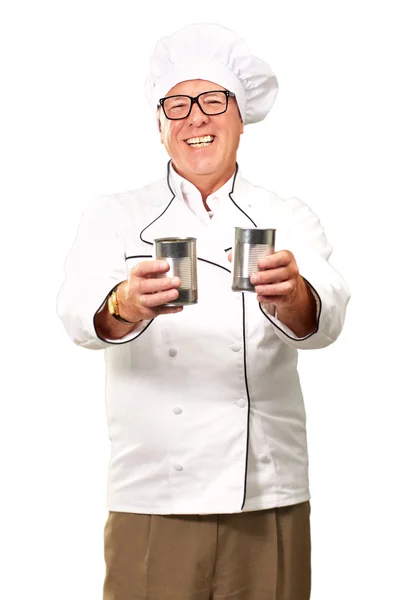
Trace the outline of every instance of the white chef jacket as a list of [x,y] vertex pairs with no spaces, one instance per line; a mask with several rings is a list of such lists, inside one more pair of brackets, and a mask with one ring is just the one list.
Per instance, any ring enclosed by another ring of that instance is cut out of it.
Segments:
[[[86,209],[76,239],[65,264],[66,277],[58,298],[58,313],[72,341],[86,348],[106,350],[106,399],[111,455],[108,472],[107,510],[151,514],[216,514],[265,509],[307,501],[310,497],[304,403],[297,370],[297,350],[323,348],[336,340],[342,329],[350,291],[343,279],[328,261],[332,250],[315,213],[297,198],[283,199],[269,191],[252,185],[240,175],[239,168],[223,190],[213,195],[216,206],[212,220],[205,222],[186,204],[169,162],[166,178],[136,191],[96,198]],[[172,236],[197,238],[198,272],[198,304],[185,307],[181,313],[161,316],[140,324],[122,339],[112,341],[99,338],[93,324],[95,312],[103,307],[109,291],[126,278],[134,265],[153,256],[153,239]],[[312,288],[317,302],[318,325],[315,332],[301,339],[256,301],[256,294],[233,292],[227,251],[233,246],[234,227],[276,227],[276,248],[293,251],[301,273]]]

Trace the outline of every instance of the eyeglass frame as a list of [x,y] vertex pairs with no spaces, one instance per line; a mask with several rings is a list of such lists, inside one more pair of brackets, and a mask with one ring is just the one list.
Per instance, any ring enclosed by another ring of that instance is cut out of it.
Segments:
[[[194,97],[188,95],[182,94],[176,94],[159,99],[159,104],[162,108],[165,116],[168,120],[182,120],[188,118],[191,113],[194,104],[196,103],[204,115],[209,116],[215,116],[223,114],[227,111],[229,103],[229,98],[235,98],[236,94],[227,90],[208,90],[210,91],[203,92]],[[200,96],[207,94],[213,93],[217,93],[219,92],[225,94],[226,98],[226,104],[225,109],[218,113],[206,113],[200,104],[199,100]],[[191,100],[190,107],[188,113],[183,117],[176,117],[172,118],[167,115],[164,107],[164,103],[167,99],[176,97],[185,97]]]

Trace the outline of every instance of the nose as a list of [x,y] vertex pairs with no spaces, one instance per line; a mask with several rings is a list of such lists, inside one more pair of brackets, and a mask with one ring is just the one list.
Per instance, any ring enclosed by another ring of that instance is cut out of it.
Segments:
[[196,126],[199,126],[203,124],[208,122],[209,118],[208,115],[205,115],[200,108],[197,103],[198,102],[194,102],[189,116],[188,121],[192,124]]

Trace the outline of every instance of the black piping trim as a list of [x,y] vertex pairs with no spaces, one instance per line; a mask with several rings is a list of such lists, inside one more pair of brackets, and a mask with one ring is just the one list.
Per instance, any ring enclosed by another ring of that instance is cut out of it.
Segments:
[[167,183],[168,187],[171,192],[173,196],[174,198],[175,196],[175,194],[170,184],[169,178],[169,174],[170,166],[172,162],[172,160],[169,160],[167,166]]
[[[244,492],[241,509],[242,511],[246,500],[248,468],[249,439],[250,419],[250,408],[251,406],[248,381],[247,370],[246,336],[246,322],[245,302],[244,293],[242,293],[243,321],[243,338],[244,360],[244,369],[245,383],[248,403],[247,420],[247,435],[246,448],[245,469]],[[236,169],[231,192],[229,194],[229,198],[233,203],[249,220],[256,228],[257,226],[253,220],[235,201],[232,196],[234,192],[235,183],[238,170],[238,165],[236,162]],[[229,248],[224,251],[233,250]]]
[[246,448],[245,471],[244,489],[243,502],[241,507],[241,511],[243,509],[246,499],[247,480],[248,470],[249,437],[250,417],[250,410],[251,406],[249,390],[247,373],[247,369],[246,338],[246,323],[245,302],[244,293],[242,293],[243,322],[243,342],[244,364],[244,369],[245,383],[248,403],[247,418],[247,435]]
[[243,210],[235,201],[232,197],[234,190],[236,178],[238,171],[238,165],[236,162],[236,168],[231,191],[229,194],[229,197],[235,206],[250,220],[255,227],[257,227],[256,223],[252,220],[250,216],[245,212]]
[[116,345],[120,345],[132,342],[143,334],[155,319],[150,320],[150,322],[139,332],[137,336],[131,339],[127,340],[123,342],[114,342],[110,340],[107,340],[101,337],[98,333],[95,326],[95,318],[100,309],[102,308],[108,297],[124,280],[122,280],[111,289],[95,313],[93,319],[93,324],[95,332],[98,338],[102,341],[109,344]]
[[169,178],[169,168],[171,161],[168,161],[167,168],[167,183],[168,187],[172,194],[172,198],[171,199],[165,208],[160,215],[159,215],[141,231],[140,236],[141,241],[149,245],[152,245],[152,242],[147,241],[143,239],[142,235],[146,230],[147,229],[160,218],[163,216],[163,215],[168,209],[175,198],[175,194],[172,189],[170,185]]
[[228,247],[230,248],[227,248],[223,251],[227,252],[233,249],[231,248],[233,247]]
[[[145,231],[162,216],[168,209],[175,198],[175,194],[170,184],[169,177],[169,171],[172,160],[169,160],[167,164],[167,172],[166,177],[167,185],[172,195],[172,197],[170,201],[162,212],[150,223],[141,231],[140,236],[141,241],[149,245],[152,245],[152,242],[147,241],[142,237]],[[244,214],[255,227],[257,227],[256,223],[252,219],[235,201],[232,196],[234,192],[235,184],[239,168],[238,163],[236,163],[236,167],[232,185],[232,189],[228,195],[233,204]],[[233,248],[229,248],[224,251],[230,251]]]
[[294,338],[290,336],[275,323],[266,313],[263,309],[261,304],[259,302],[259,307],[261,311],[264,315],[272,324],[276,328],[284,334],[289,339],[296,342],[300,342],[306,340],[315,334],[319,331],[320,323],[320,319],[322,311],[322,302],[320,296],[316,290],[311,284],[308,280],[303,277],[306,282],[314,291],[319,299],[320,304],[319,306],[319,310],[317,318],[317,324],[316,328],[313,332],[302,338]]
[[216,266],[228,272],[229,273],[231,273],[231,270],[223,266],[209,260],[198,257],[197,260]]

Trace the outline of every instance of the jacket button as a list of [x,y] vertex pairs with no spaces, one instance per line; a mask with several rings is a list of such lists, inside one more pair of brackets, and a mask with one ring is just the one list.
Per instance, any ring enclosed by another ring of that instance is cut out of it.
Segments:
[[174,469],[177,471],[181,471],[183,470],[183,466],[177,463],[173,465]]
[[175,357],[177,354],[177,350],[174,348],[170,348],[169,350],[169,354],[171,357]]
[[238,407],[243,408],[246,406],[246,401],[242,398],[237,401],[237,403]]
[[239,344],[233,344],[231,347],[232,351],[237,352],[239,352],[241,349],[241,345]]
[[177,406],[173,408],[173,410],[174,414],[178,415],[182,413],[183,411],[183,409],[181,407]]

